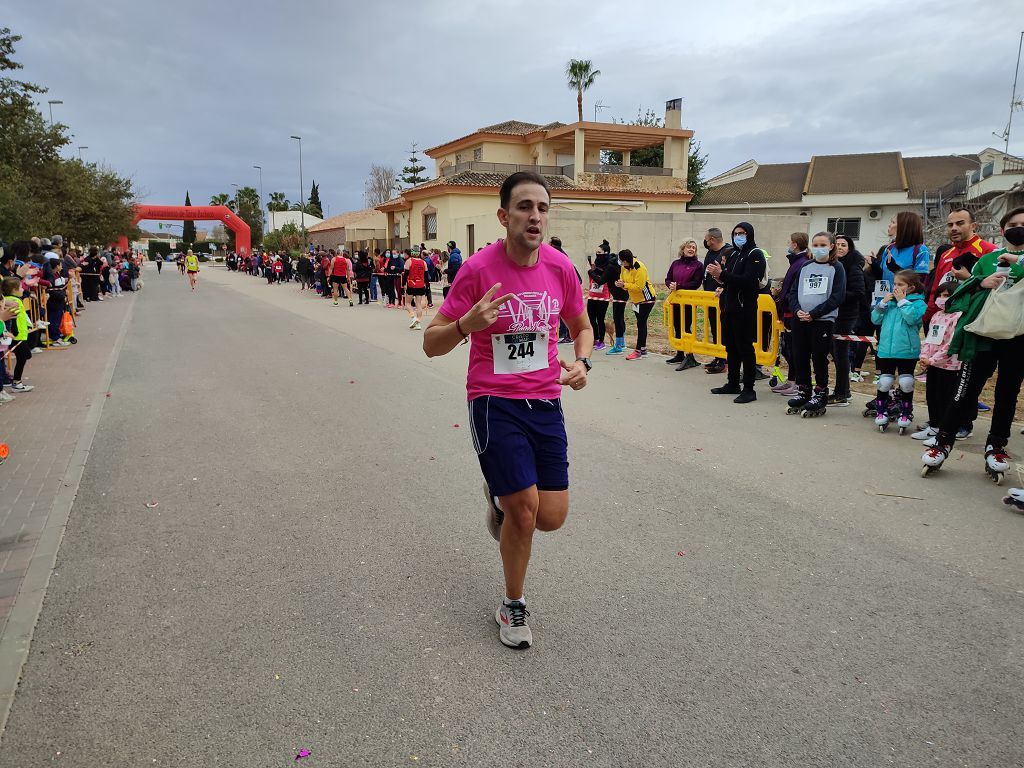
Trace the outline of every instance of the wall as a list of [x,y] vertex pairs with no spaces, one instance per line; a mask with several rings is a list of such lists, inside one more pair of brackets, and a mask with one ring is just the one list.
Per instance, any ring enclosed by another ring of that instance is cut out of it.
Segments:
[[287,224],[291,223],[301,228],[303,219],[307,230],[311,227],[322,222],[324,220],[310,214],[299,211],[270,211],[268,214],[269,231],[274,231]]
[[[687,239],[694,239],[700,244],[708,227],[718,226],[728,236],[738,219],[732,214],[698,213],[642,213],[607,211],[596,212],[552,210],[548,232],[561,238],[565,249],[579,269],[586,267],[586,254],[593,254],[598,244],[606,238],[614,251],[628,248],[646,264],[655,282],[663,280],[669,265],[676,257],[680,245]],[[751,215],[742,217],[754,227],[756,241],[768,250],[770,257],[769,264],[772,276],[782,276],[788,266],[785,256],[790,234],[795,231],[807,231],[808,218],[797,215]],[[480,244],[492,237],[481,239],[478,227],[477,240]]]

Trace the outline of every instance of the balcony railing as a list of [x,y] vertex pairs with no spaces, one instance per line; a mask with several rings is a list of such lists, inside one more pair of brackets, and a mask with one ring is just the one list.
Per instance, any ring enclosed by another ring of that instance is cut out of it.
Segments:
[[[442,177],[449,177],[464,171],[470,171],[486,173],[512,174],[521,171],[530,171],[546,175],[561,175],[574,177],[575,164],[561,166],[550,165],[514,164],[477,161],[469,161],[442,168]],[[654,176],[670,177],[673,169],[653,167],[610,165],[586,165],[584,169],[587,173]]]
[[477,161],[459,163],[442,169],[442,177],[448,177],[464,171],[511,174],[521,171],[530,171],[546,175],[565,175],[564,166],[544,165],[496,163]]
[[601,164],[599,165],[586,165],[584,170],[588,173],[609,174],[636,175],[655,176],[672,176],[672,168],[637,166],[629,166]]

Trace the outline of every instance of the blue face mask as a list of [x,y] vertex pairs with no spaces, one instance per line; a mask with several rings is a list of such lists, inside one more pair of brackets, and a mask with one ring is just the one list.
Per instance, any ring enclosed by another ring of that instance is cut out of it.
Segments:
[[737,234],[739,235],[734,235],[733,240],[734,245],[740,248],[743,248],[747,242],[747,236],[744,234]]

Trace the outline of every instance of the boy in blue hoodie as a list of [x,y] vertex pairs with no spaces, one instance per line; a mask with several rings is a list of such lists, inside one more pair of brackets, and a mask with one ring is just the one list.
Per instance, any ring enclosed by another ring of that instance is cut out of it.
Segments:
[[926,310],[923,281],[920,275],[910,268],[895,273],[893,291],[886,294],[872,311],[872,322],[880,328],[876,360],[879,376],[875,406],[875,423],[883,432],[890,422],[888,411],[889,396],[898,375],[900,408],[897,423],[902,435],[913,422],[914,373],[920,353],[922,320]]

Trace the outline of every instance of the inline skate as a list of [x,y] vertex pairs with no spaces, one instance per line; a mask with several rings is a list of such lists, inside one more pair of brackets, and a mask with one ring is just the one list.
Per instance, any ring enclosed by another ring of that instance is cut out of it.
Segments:
[[896,420],[899,434],[902,437],[913,424],[913,403],[909,400],[901,400],[899,407],[899,413]]
[[927,449],[922,456],[922,460],[923,466],[921,472],[921,477],[927,477],[941,468],[945,460],[948,458],[951,448],[947,446],[937,443],[936,445]]
[[875,415],[874,422],[879,431],[883,433],[886,431],[891,421],[890,404],[887,398],[878,397],[875,403]]
[[1024,514],[1024,488],[1009,488],[1007,494],[1003,499],[1003,503],[1019,514]]
[[813,396],[806,400],[800,410],[800,414],[802,418],[817,417],[825,414],[827,409],[827,390],[820,388],[815,388]]
[[799,393],[787,402],[787,414],[795,414],[800,413],[811,399],[810,391],[809,387],[800,386]]
[[1004,478],[1005,472],[1009,470],[1009,457],[1003,448],[996,448],[990,444],[986,446],[985,461],[985,470],[988,475],[997,485],[1001,485]]

